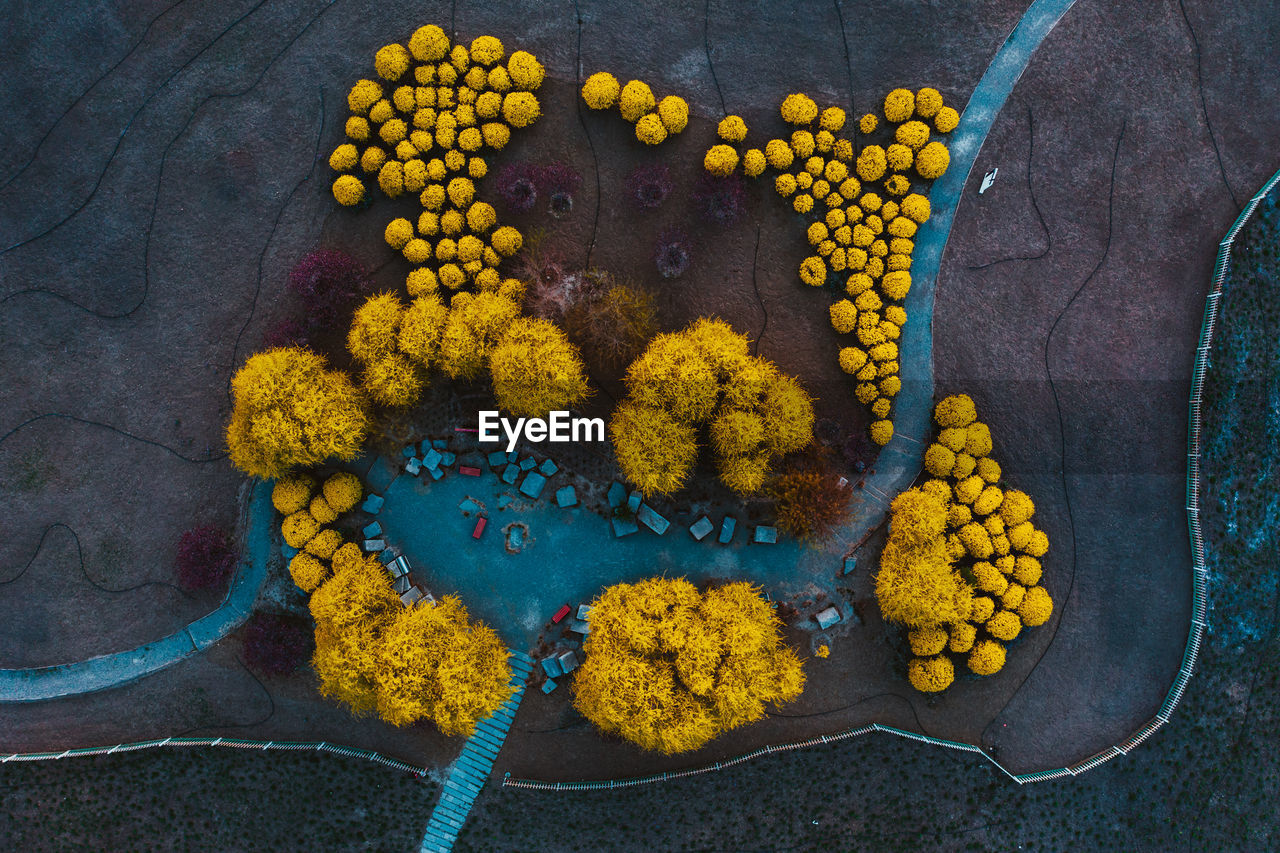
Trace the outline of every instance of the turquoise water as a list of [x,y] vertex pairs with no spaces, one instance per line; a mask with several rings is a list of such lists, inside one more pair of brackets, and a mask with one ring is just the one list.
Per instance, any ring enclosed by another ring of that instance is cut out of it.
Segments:
[[[551,477],[538,500],[531,500],[501,480],[478,454],[463,454],[458,463],[480,467],[480,478],[460,476],[455,465],[437,482],[426,473],[416,478],[402,472],[383,493],[386,502],[378,516],[388,542],[408,557],[415,579],[437,596],[456,592],[472,613],[494,627],[512,648],[531,648],[540,631],[562,605],[588,602],[606,585],[661,574],[686,577],[695,582],[709,578],[747,579],[762,586],[774,599],[832,589],[840,557],[833,552],[813,549],[784,538],[774,545],[749,544],[752,528],[740,520],[733,543],[726,546],[716,542],[722,515],[710,514],[717,529],[700,543],[687,530],[696,517],[685,512],[668,518],[672,525],[661,537],[644,527],[632,535],[615,539],[609,520],[581,507],[562,509],[555,504],[555,490],[570,482],[562,471]],[[471,538],[476,518],[464,516],[458,505],[469,497],[485,506],[490,520],[480,540]],[[505,549],[503,528],[512,523],[525,523],[530,530],[522,551],[513,555]]]

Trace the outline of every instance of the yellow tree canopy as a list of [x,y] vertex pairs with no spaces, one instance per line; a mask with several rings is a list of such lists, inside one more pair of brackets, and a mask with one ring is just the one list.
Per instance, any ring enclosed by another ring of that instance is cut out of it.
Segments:
[[782,642],[779,620],[758,589],[747,583],[734,583],[701,593],[685,579],[652,578],[639,582],[608,587],[594,603],[589,619],[591,630],[584,647],[586,659],[574,682],[576,707],[601,730],[622,736],[644,748],[670,754],[698,748],[723,732],[763,717],[767,705],[784,703],[799,696],[805,683],[799,656]]
[[380,718],[397,725],[406,725],[424,717],[433,720],[444,734],[471,736],[476,722],[488,716],[511,696],[508,652],[497,635],[489,626],[471,620],[467,611],[456,596],[447,596],[435,606],[420,606],[402,610],[385,632],[377,657],[377,707]]
[[510,325],[521,313],[519,305],[509,297],[490,292],[474,294],[463,292],[453,295],[440,342],[441,367],[452,378],[474,379],[488,363],[490,353]]
[[715,366],[695,340],[685,333],[672,333],[655,336],[642,355],[629,366],[625,379],[632,399],[648,406],[664,409],[681,422],[693,424],[709,418],[718,402],[719,388]]
[[232,380],[234,407],[226,435],[231,462],[250,476],[269,478],[282,476],[295,467],[314,467],[333,457],[348,460],[357,455],[368,428],[366,402],[345,373],[327,370],[324,358],[304,347],[277,348],[251,356]]
[[917,629],[962,621],[968,617],[972,598],[972,590],[956,569],[945,544],[944,533],[947,521],[948,505],[936,494],[912,488],[898,496],[892,503],[889,538],[883,550],[876,579],[876,595],[882,614],[887,621],[899,622]]
[[589,390],[584,367],[577,350],[560,328],[548,320],[522,317],[513,321],[492,352],[490,366],[494,392],[499,406],[514,415],[524,417],[545,417],[551,410],[565,410],[585,399]]
[[316,621],[316,647],[312,663],[321,683],[321,695],[346,703],[355,714],[368,714],[377,708],[377,663],[382,634],[393,621],[400,606],[388,575],[374,555],[333,561],[334,574],[313,593],[310,600],[310,609]]
[[657,412],[667,421],[694,428],[709,426],[712,447],[717,451],[721,481],[744,495],[760,490],[773,458],[801,449],[811,441],[814,418],[812,400],[795,378],[780,374],[771,361],[750,355],[748,339],[722,320],[703,317],[680,332],[658,335],[629,367],[625,377],[629,395],[611,426],[615,449],[623,473],[644,492],[667,494],[681,486],[696,457],[696,450],[681,432],[668,442],[655,433],[653,442],[645,439],[651,433],[641,427],[654,426]]
[[388,575],[375,555],[368,555],[359,560],[343,561],[340,565],[335,561],[335,574],[313,593],[309,603],[310,611],[320,627],[342,630],[353,627],[363,627],[376,631],[390,623],[400,605]]
[[696,431],[690,426],[676,420],[663,409],[627,401],[618,406],[610,422],[611,435],[618,461],[628,478],[647,494],[669,494],[682,486],[695,465],[698,451]]
[[333,630],[317,626],[315,637],[316,645],[311,664],[320,680],[320,691],[323,696],[345,703],[355,715],[365,715],[373,712],[377,706],[376,673],[376,638],[357,628],[349,630]]

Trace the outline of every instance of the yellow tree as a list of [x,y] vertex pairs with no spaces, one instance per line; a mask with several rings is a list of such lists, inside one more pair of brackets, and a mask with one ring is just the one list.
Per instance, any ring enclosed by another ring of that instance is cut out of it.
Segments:
[[377,656],[377,708],[380,717],[395,725],[407,725],[423,718],[431,719],[445,734],[471,736],[476,722],[492,714],[512,694],[508,653],[497,634],[488,626],[471,620],[466,609],[456,596],[447,596],[435,606],[420,606],[402,610],[385,632]]
[[522,417],[541,417],[553,410],[565,410],[585,399],[589,391],[584,367],[577,350],[558,326],[547,320],[521,317],[512,323],[491,353],[490,370],[495,396],[499,406],[512,414]]
[[363,364],[370,365],[395,353],[404,306],[394,293],[382,293],[368,298],[354,313],[347,340],[348,349],[356,360]]
[[449,316],[445,323],[440,344],[441,366],[451,378],[475,379],[488,363],[490,354],[510,325],[520,314],[520,307],[512,298],[491,292],[474,294],[459,292],[451,299]]
[[344,372],[327,370],[324,358],[303,347],[277,348],[251,356],[232,380],[234,406],[226,437],[232,464],[249,475],[264,478],[280,477],[295,467],[313,467],[332,457],[348,460],[357,455],[368,428],[365,400]]
[[625,476],[646,494],[670,494],[682,486],[695,466],[698,451],[696,431],[693,427],[675,419],[664,409],[628,401],[617,408],[610,422],[610,433],[619,464]]
[[968,618],[972,599],[972,589],[954,568],[954,559],[949,555],[944,537],[949,506],[936,494],[912,488],[894,499],[888,540],[882,552],[879,569],[875,579],[877,600],[885,620],[919,628],[959,622]]
[[436,295],[417,297],[404,312],[401,318],[398,345],[400,352],[407,356],[424,369],[432,368],[439,358],[441,339],[448,316],[448,309]]
[[400,605],[387,573],[374,554],[363,558],[334,560],[334,574],[312,594],[309,606],[316,623],[316,650],[313,657],[313,666],[320,678],[322,694],[347,704],[356,714],[370,713],[377,708],[378,655],[382,634],[393,622]]
[[574,681],[575,706],[601,730],[622,736],[644,748],[670,754],[698,748],[725,731],[761,718],[767,707],[793,700],[803,691],[804,677],[799,657],[782,642],[779,620],[758,589],[746,583],[734,583],[701,593],[685,579],[652,578],[632,584],[617,584],[606,589],[594,603],[589,619],[591,630],[584,647],[585,661]]
[[683,423],[698,424],[711,416],[718,402],[719,385],[716,367],[696,340],[683,332],[655,336],[642,355],[629,366],[625,379],[631,399],[646,406],[663,409]]
[[682,433],[668,443],[655,430],[667,427],[654,412],[665,415],[667,421],[698,427],[707,423],[722,482],[742,495],[758,492],[765,483],[773,458],[798,450],[811,442],[814,416],[811,398],[794,378],[780,374],[771,361],[750,355],[748,339],[719,319],[701,318],[683,331],[657,336],[626,372],[630,410],[613,420],[614,446],[625,474],[644,491],[669,492],[681,486],[696,457],[695,448],[685,466],[684,459],[689,446]]

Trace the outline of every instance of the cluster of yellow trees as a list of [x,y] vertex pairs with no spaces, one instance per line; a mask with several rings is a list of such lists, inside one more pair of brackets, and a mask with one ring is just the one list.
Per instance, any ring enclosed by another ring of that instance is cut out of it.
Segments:
[[787,139],[771,139],[763,149],[751,148],[739,155],[736,145],[746,139],[747,127],[739,116],[726,116],[718,130],[722,142],[709,149],[703,163],[709,173],[724,176],[734,173],[740,161],[745,175],[754,179],[771,167],[776,173],[775,188],[807,222],[806,236],[814,252],[803,260],[798,271],[802,283],[823,287],[833,275],[841,276],[846,296],[830,307],[831,324],[839,334],[856,336],[857,342],[841,348],[838,363],[857,380],[855,396],[872,410],[871,439],[883,446],[893,437],[892,403],[900,388],[898,342],[907,315],[901,304],[910,288],[915,233],[931,214],[928,198],[911,188],[942,176],[950,160],[945,144],[930,138],[932,133],[945,134],[957,127],[959,116],[934,88],[895,89],[884,99],[885,128],[874,112],[862,117],[857,127],[864,136],[881,134],[884,145],[867,141],[856,148],[852,140],[837,136],[846,125],[846,112],[835,106],[820,110],[813,98],[801,93],[788,94],[780,106],[781,119],[796,128]]
[[762,718],[768,705],[789,702],[802,694],[804,679],[800,658],[781,641],[780,623],[771,606],[754,586],[741,581],[701,592],[685,579],[652,578],[635,583],[610,586],[594,601],[588,619],[591,629],[584,646],[585,660],[574,681],[575,707],[602,731],[618,735],[647,749],[670,754],[699,748],[720,733]]
[[481,149],[501,150],[510,139],[510,128],[525,128],[541,115],[535,92],[544,80],[545,69],[532,54],[519,50],[507,57],[502,43],[493,36],[479,36],[469,46],[454,44],[439,26],[419,27],[406,45],[390,44],[377,51],[374,67],[380,80],[360,79],[348,94],[347,142],[335,149],[328,162],[339,175],[332,186],[335,199],[343,205],[358,205],[367,198],[361,174],[377,177],[378,186],[388,198],[407,193],[417,194],[422,208],[415,222],[400,217],[391,221],[385,231],[386,242],[416,266],[406,281],[411,297],[471,288],[484,292],[514,292],[520,283],[502,279],[498,271],[501,261],[521,249],[522,236],[516,228],[498,225],[494,207],[476,199],[476,182],[489,172]]
[[346,472],[331,475],[317,493],[314,480],[303,474],[278,479],[272,493],[273,504],[283,516],[282,535],[288,545],[302,550],[290,560],[289,571],[297,586],[311,595],[310,609],[315,621],[316,649],[312,664],[321,682],[321,694],[347,704],[355,714],[373,713],[398,727],[429,718],[447,735],[471,735],[475,722],[488,716],[510,696],[508,654],[495,632],[472,619],[456,597],[448,596],[434,606],[403,607],[392,587],[390,576],[375,555],[364,555],[355,543],[344,543],[340,532],[327,526],[358,503],[363,492],[358,478]]
[[634,124],[636,138],[648,145],[659,145],[671,135],[679,134],[688,126],[689,110],[686,100],[671,94],[658,101],[648,84],[640,80],[632,80],[622,86],[613,74],[602,71],[589,76],[581,90],[582,99],[592,110],[608,110],[616,105],[624,120]]
[[630,365],[624,378],[630,394],[613,414],[610,430],[618,461],[625,475],[646,494],[668,494],[682,487],[698,460],[699,428],[705,426],[717,458],[720,480],[742,495],[760,491],[775,458],[806,446],[812,439],[814,416],[811,398],[795,378],[781,374],[770,361],[750,354],[748,340],[723,321],[703,317],[682,331],[655,337],[642,355]]
[[503,148],[513,127],[525,127],[541,114],[535,94],[546,73],[534,55],[519,50],[506,59],[503,44],[492,36],[480,36],[469,45],[454,45],[438,25],[420,27],[406,45],[392,44],[379,49],[374,60],[379,81],[361,79],[349,93],[348,142],[335,149],[329,164],[342,175],[333,184],[338,202],[351,205],[364,200],[364,185],[353,172],[377,173],[380,188],[391,198],[406,192],[418,194],[422,209],[416,220],[393,218],[384,231],[386,243],[415,265],[406,278],[409,306],[389,292],[370,298],[354,315],[347,346],[361,369],[361,384],[373,403],[398,408],[418,402],[431,369],[438,367],[452,378],[472,379],[489,368],[499,405],[518,416],[535,416],[580,402],[589,391],[578,350],[552,323],[520,317],[525,285],[517,279],[501,277],[499,264],[522,248],[523,237],[516,228],[498,225],[495,208],[476,198],[476,182],[489,172],[479,150]]
[[1015,639],[1023,627],[1041,626],[1050,618],[1054,605],[1042,583],[1042,559],[1049,549],[1048,536],[1031,522],[1035,507],[1030,497],[1021,491],[1002,488],[1000,465],[991,457],[992,441],[989,427],[978,421],[974,402],[965,394],[942,399],[934,409],[939,435],[925,453],[925,467],[931,477],[920,486],[902,493],[892,503],[890,530],[876,578],[876,595],[885,620],[907,625],[913,657],[907,670],[912,685],[923,692],[942,691],[954,679],[954,659],[961,659],[978,676],[998,673],[1005,663],[1005,644]]
[[288,567],[295,584],[306,593],[311,593],[331,575],[331,562],[339,550],[346,547],[342,534],[334,528],[324,526],[332,524],[343,514],[353,509],[362,497],[362,488],[358,478],[353,474],[341,472],[328,477],[318,491],[313,477],[303,474],[286,476],[277,480],[272,493],[273,505],[283,518],[281,530],[285,544],[300,550],[291,560]]
[[418,402],[430,370],[438,367],[452,378],[475,379],[482,370],[489,369],[497,402],[503,409],[522,417],[542,416],[554,409],[566,409],[586,398],[589,390],[585,370],[577,349],[558,326],[546,320],[523,317],[517,297],[500,292],[457,293],[448,306],[435,294],[419,295],[406,307],[395,294],[386,293],[369,298],[354,314],[347,345],[355,360],[363,366],[362,385],[374,401],[384,406],[407,406]]
[[267,479],[280,476],[297,467],[314,467],[333,457],[348,460],[356,456],[369,428],[364,396],[344,372],[328,370],[324,358],[302,347],[277,348],[253,355],[232,379],[233,410],[226,434],[231,463],[251,476]]

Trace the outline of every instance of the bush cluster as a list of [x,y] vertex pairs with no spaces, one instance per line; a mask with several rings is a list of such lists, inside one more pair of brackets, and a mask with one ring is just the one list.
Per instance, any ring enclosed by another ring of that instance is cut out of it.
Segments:
[[[469,45],[453,44],[440,28],[430,24],[415,31],[407,46],[395,44],[380,49],[374,59],[378,80],[359,80],[348,93],[347,142],[335,149],[328,162],[339,175],[334,184],[334,196],[342,205],[357,205],[368,199],[365,181],[374,181],[385,196],[416,195],[422,210],[414,219],[398,218],[386,225],[386,242],[414,266],[407,283],[411,297],[442,291],[447,297],[460,290],[496,291],[505,284],[497,267],[521,248],[522,236],[515,228],[500,225],[494,207],[477,198],[476,183],[489,173],[483,150],[501,150],[510,139],[512,128],[525,128],[539,118],[542,109],[535,93],[546,75],[542,65],[532,54],[518,50],[507,56],[503,43],[491,36],[480,36]],[[415,374],[403,362],[394,360],[365,364],[365,384],[378,388],[377,401],[396,406],[415,396]],[[537,196],[533,179],[504,174],[504,198],[513,211],[531,208]]]
[[802,693],[805,679],[800,658],[783,642],[781,622],[759,589],[741,581],[701,592],[685,579],[654,578],[607,587],[593,603],[588,620],[592,629],[584,644],[585,661],[573,681],[575,707],[602,731],[622,737],[646,749],[671,754],[699,748],[723,732],[762,718],[769,707],[792,701]]
[[[372,401],[389,408],[415,405],[427,383],[430,371],[437,368],[452,378],[473,379],[488,369],[499,407],[519,416],[541,416],[553,409],[566,409],[584,399],[588,392],[585,370],[576,348],[556,324],[520,317],[524,285],[512,278],[493,290],[456,293],[448,306],[431,290],[423,287],[407,307],[393,292],[371,296],[354,314],[346,346],[362,368],[362,385]],[[410,293],[416,293],[411,275]]]
[[647,145],[659,145],[671,135],[680,134],[688,126],[689,110],[686,100],[671,94],[658,101],[649,85],[640,80],[632,80],[623,85],[609,72],[601,71],[590,75],[582,86],[581,95],[587,106],[594,110],[607,110],[617,106],[623,118],[634,125],[637,139]]
[[723,142],[710,148],[703,162],[707,173],[720,176],[733,174],[741,161],[747,177],[761,176],[767,167],[775,169],[774,188],[804,219],[812,253],[801,261],[798,272],[801,282],[814,288],[841,282],[846,295],[831,307],[831,323],[838,333],[858,338],[841,348],[838,357],[841,368],[856,378],[855,396],[872,410],[871,439],[884,446],[893,437],[892,404],[901,384],[896,344],[907,316],[900,304],[910,290],[914,232],[931,216],[927,195],[911,191],[914,185],[943,175],[950,159],[945,146],[930,135],[947,133],[958,124],[958,115],[935,89],[925,88],[915,92],[898,88],[889,93],[883,105],[884,124],[874,112],[861,116],[857,129],[866,137],[883,128],[883,144],[866,142],[856,151],[850,139],[836,137],[846,126],[846,115],[838,106],[821,110],[814,100],[801,92],[788,95],[781,104],[781,118],[795,128],[788,138],[771,139],[763,149],[750,149],[741,155],[735,146],[745,140],[747,128],[735,115],[722,120],[719,134]]
[[978,675],[993,675],[1004,666],[1007,644],[1017,638],[1024,627],[1042,626],[1052,615],[1053,601],[1042,583],[1042,560],[1049,548],[1047,535],[1033,525],[1034,503],[1026,493],[1002,486],[1000,466],[990,456],[992,444],[990,429],[977,419],[976,406],[966,394],[941,399],[933,413],[939,436],[926,450],[924,462],[928,480],[893,501],[890,531],[876,578],[876,594],[884,619],[909,626],[913,658],[908,669],[909,681],[919,690],[932,693],[947,688],[954,675],[953,657]]
[[339,562],[352,548],[359,555],[357,545],[344,543],[342,535],[334,528],[324,526],[335,523],[340,516],[354,509],[363,496],[363,488],[358,477],[348,472],[339,472],[329,476],[318,489],[315,480],[307,474],[291,474],[278,478],[273,486],[272,501],[275,508],[283,517],[281,529],[283,541],[300,552],[289,560],[288,568],[296,586],[309,594],[331,575],[330,562]]
[[646,494],[668,494],[682,487],[691,473],[698,457],[700,430],[704,429],[716,456],[721,482],[740,494],[752,494],[762,490],[773,460],[811,443],[814,418],[811,398],[794,378],[779,373],[770,361],[750,355],[748,340],[722,321],[703,318],[678,333],[658,335],[629,367],[624,378],[630,393],[614,414],[609,428],[622,472]]

